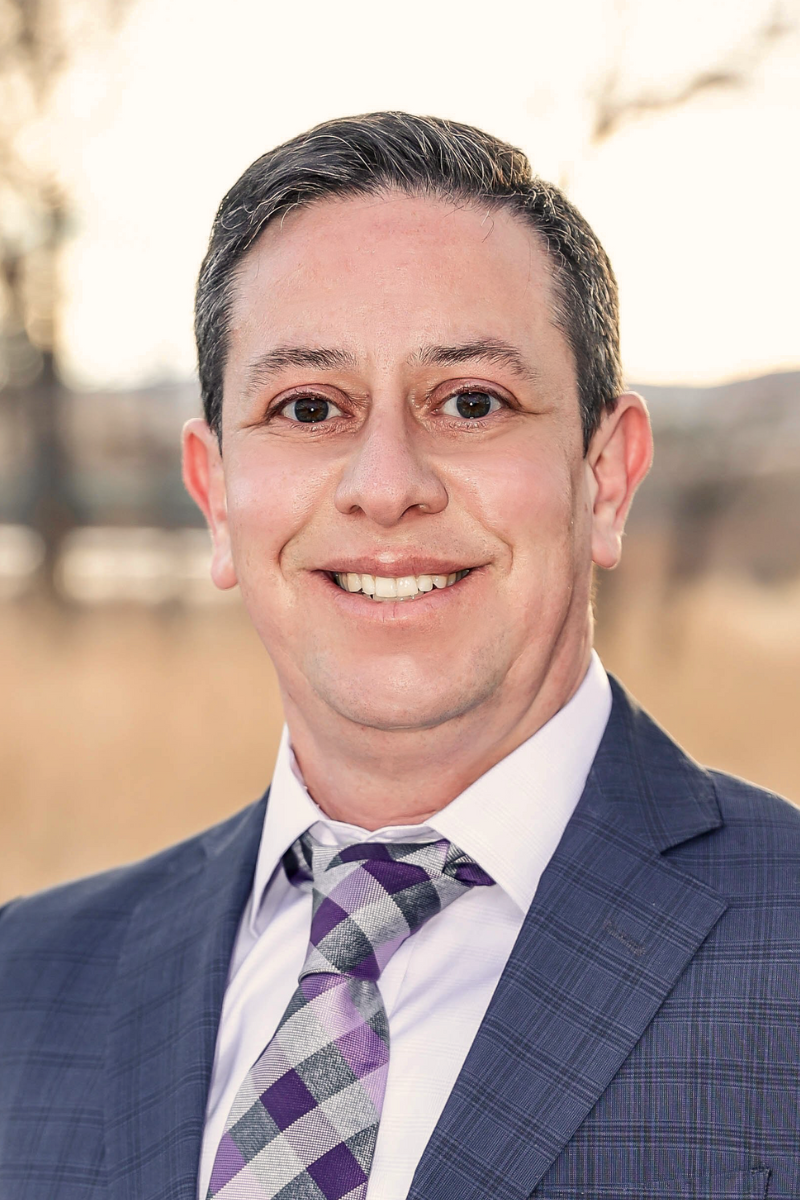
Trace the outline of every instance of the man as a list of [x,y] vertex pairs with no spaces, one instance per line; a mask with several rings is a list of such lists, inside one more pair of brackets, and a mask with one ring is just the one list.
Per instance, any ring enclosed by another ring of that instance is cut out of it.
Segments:
[[248,169],[220,206],[198,286],[197,331],[205,416],[185,428],[184,480],[210,523],[215,584],[236,585],[280,677],[287,727],[268,797],[223,825],[145,862],[9,905],[0,918],[0,1191],[3,1200],[242,1200],[402,1200],[800,1196],[798,813],[748,784],[699,768],[608,678],[592,650],[592,569],[616,566],[628,506],[650,463],[651,439],[644,403],[621,386],[614,277],[596,237],[558,190],[534,178],[522,153],[477,130],[445,121],[385,113],[325,124],[266,155]]

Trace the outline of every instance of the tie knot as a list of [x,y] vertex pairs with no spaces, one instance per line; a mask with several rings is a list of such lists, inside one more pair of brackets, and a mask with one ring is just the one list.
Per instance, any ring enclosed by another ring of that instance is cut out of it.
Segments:
[[433,916],[471,887],[492,885],[493,881],[469,856],[445,839],[427,843],[358,843],[343,847],[323,846],[306,831],[283,857],[287,876],[295,886],[313,885],[313,903],[309,950],[300,978],[313,973],[332,973],[375,980],[399,945]]

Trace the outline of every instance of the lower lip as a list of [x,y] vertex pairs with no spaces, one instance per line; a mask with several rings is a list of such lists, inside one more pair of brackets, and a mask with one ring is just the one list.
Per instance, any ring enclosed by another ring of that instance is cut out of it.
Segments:
[[442,612],[461,600],[471,588],[471,582],[483,569],[474,567],[464,578],[445,588],[435,588],[429,592],[417,595],[416,599],[375,601],[361,592],[349,593],[335,583],[326,572],[314,572],[314,576],[327,588],[333,600],[343,606],[344,611],[354,618],[371,620],[381,624],[390,623],[400,625],[418,621]]

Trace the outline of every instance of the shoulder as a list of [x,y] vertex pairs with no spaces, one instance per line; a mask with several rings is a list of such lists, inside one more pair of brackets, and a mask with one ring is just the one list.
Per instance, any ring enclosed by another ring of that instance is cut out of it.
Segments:
[[215,826],[142,860],[13,900],[0,909],[0,984],[11,959],[41,957],[51,963],[56,959],[80,956],[83,947],[90,948],[95,958],[106,944],[113,951],[122,930],[141,901],[202,868],[209,855],[238,832],[245,821],[250,822],[263,804],[263,800]]
[[761,830],[766,837],[787,838],[800,841],[800,808],[776,793],[740,778],[711,768],[708,773],[714,784],[723,819],[731,830]]
[[699,765],[648,715],[615,679],[611,678],[614,702],[606,731],[593,767],[593,778],[616,819],[654,845],[658,852],[727,895],[774,897],[778,893],[797,896],[800,890],[797,862],[800,851],[800,808],[768,790],[734,776]]
[[[56,1073],[65,1094],[76,1090],[88,1098],[103,1068],[106,1040],[114,1022],[146,984],[157,992],[173,970],[183,970],[186,957],[209,929],[212,942],[225,929],[241,895],[249,885],[265,806],[260,802],[222,824],[147,859],[11,902],[0,913],[0,1128],[4,1095],[26,1096],[28,1104],[43,1104],[42,1087],[49,1087]],[[208,925],[192,924],[192,915],[205,899]],[[34,1062],[52,1064],[33,1076],[27,1066]]]
[[774,892],[798,894],[800,882],[797,865],[800,854],[800,808],[773,792],[719,771],[711,770],[709,774],[715,788],[723,824],[719,834],[720,852],[724,856],[727,872],[731,877],[757,879],[760,886]]
[[752,936],[756,937],[759,926],[763,937],[765,913],[781,914],[780,918],[795,939],[800,935],[800,809],[779,795],[741,779],[716,770],[705,772],[714,787],[721,821],[718,827],[669,851],[668,858],[713,887],[726,898],[732,912],[740,913],[735,919],[743,931],[753,923]]

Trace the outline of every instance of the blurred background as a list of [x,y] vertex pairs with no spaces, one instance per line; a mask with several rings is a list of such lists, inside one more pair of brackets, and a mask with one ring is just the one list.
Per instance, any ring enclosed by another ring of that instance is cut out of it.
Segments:
[[352,0],[284,5],[244,0],[0,0],[0,899],[145,854],[226,816],[259,795],[269,780],[282,718],[271,667],[234,594],[216,592],[208,580],[208,538],[179,481],[180,424],[199,410],[191,328],[193,287],[216,205],[246,165],[269,147],[327,117],[398,107],[475,123],[525,148],[538,172],[563,185],[604,241],[620,281],[627,378],[648,398],[656,430],[657,462],[635,506],[621,569],[600,580],[597,637],[604,661],[694,755],[800,800],[800,232],[800,10],[790,0],[562,0],[561,4],[416,0],[391,6]]

